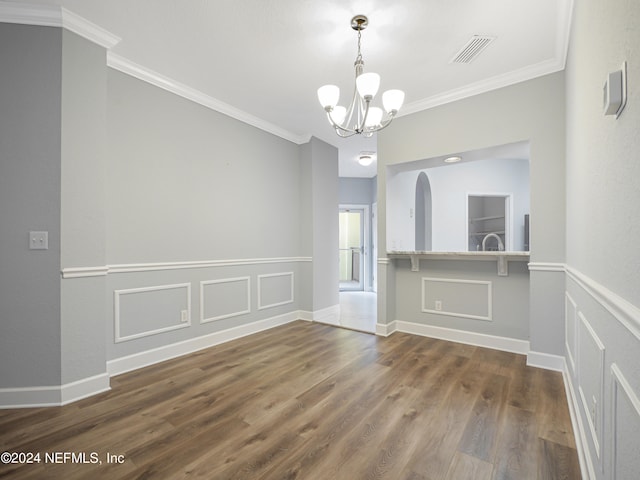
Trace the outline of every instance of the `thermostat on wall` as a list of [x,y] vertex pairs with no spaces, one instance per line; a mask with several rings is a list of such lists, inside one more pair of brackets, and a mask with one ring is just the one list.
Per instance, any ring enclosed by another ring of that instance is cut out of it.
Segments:
[[626,105],[626,62],[624,62],[621,70],[619,70],[609,73],[605,82],[603,90],[604,115],[615,115],[617,119]]

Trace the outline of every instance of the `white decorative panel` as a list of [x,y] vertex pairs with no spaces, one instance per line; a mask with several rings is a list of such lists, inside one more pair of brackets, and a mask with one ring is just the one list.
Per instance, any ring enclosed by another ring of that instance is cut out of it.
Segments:
[[422,312],[436,314],[490,321],[492,320],[492,283],[488,281],[483,281],[460,279],[447,279],[422,277]]
[[205,323],[250,313],[250,300],[251,296],[250,287],[250,277],[243,277],[204,281],[200,283],[200,307],[201,323]]
[[637,479],[640,471],[640,434],[640,400],[616,364],[611,365],[612,383],[612,446],[611,450],[612,462],[612,480]]
[[601,458],[603,416],[602,412],[605,356],[605,347],[583,314],[578,311],[578,378],[579,392],[587,417],[587,421],[596,453]]
[[294,276],[293,272],[284,272],[282,273],[266,274],[258,276],[258,309],[264,309],[287,304],[294,302]]
[[189,283],[182,284],[166,285],[114,291],[114,324],[115,342],[131,340],[190,326],[191,322],[191,287]]
[[575,302],[568,292],[565,292],[565,336],[566,348],[570,365],[574,376],[576,372],[576,335],[577,325],[576,321],[577,311],[577,306]]

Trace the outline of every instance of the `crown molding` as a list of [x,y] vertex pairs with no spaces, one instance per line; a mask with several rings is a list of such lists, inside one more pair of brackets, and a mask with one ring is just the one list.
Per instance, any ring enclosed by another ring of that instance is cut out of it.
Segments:
[[76,14],[64,8],[61,9],[62,23],[63,27],[109,50],[119,43],[121,39],[99,26],[90,22]]
[[107,66],[163,89],[213,110],[272,134],[294,143],[299,144],[307,143],[311,137],[295,134],[276,125],[259,118],[208,95],[200,91],[181,83],[141,65],[135,63],[124,57],[109,51],[107,55]]
[[575,0],[565,0],[557,2],[558,21],[556,27],[556,48],[554,58],[526,67],[499,75],[456,89],[445,92],[420,100],[405,105],[397,116],[399,117],[415,113],[487,92],[519,83],[557,72],[565,69],[569,45],[573,9]]
[[101,27],[62,7],[58,6],[23,3],[0,1],[0,22],[28,25],[56,27],[64,28],[81,36],[86,39],[107,49],[114,47],[121,39]]
[[404,116],[471,97],[480,94],[485,93],[560,71],[564,69],[564,61],[555,58],[537,64],[496,76],[456,89],[451,90],[425,99],[410,103],[403,107],[398,117]]
[[60,7],[51,5],[38,5],[34,4],[0,1],[0,22],[8,23],[43,26],[62,27],[62,16]]

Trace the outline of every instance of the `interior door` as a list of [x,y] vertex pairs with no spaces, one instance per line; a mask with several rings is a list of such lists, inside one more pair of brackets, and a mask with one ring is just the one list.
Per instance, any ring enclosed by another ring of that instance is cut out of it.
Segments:
[[364,210],[358,209],[345,209],[341,208],[339,212],[339,240],[340,262],[340,290],[364,290],[364,273],[365,259],[364,236]]

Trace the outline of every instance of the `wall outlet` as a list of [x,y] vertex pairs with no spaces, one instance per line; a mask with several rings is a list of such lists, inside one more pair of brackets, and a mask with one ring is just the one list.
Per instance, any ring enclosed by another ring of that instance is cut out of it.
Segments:
[[441,311],[442,309],[442,301],[438,300],[436,300],[435,303],[435,310],[437,311]]
[[188,310],[182,310],[181,313],[181,322],[186,323],[190,320],[189,319]]

